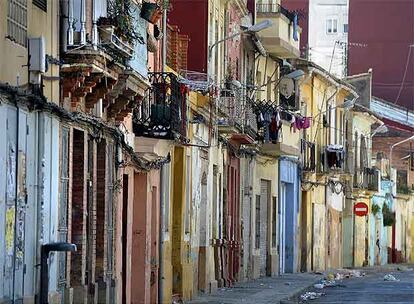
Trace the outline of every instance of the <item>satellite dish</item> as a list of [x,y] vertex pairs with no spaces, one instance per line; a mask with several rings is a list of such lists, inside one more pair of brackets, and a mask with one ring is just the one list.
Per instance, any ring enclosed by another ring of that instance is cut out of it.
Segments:
[[287,99],[291,97],[294,92],[295,88],[295,85],[293,79],[292,79],[284,77],[280,79],[279,88],[280,94],[281,94]]

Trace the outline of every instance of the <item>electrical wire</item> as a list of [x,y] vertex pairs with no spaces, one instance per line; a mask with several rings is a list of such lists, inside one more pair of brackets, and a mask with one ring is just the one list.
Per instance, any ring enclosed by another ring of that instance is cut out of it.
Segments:
[[406,76],[407,73],[410,60],[412,48],[414,47],[414,45],[410,45],[409,47],[409,51],[407,57],[405,68],[404,72],[403,77],[400,88],[395,101],[394,102],[395,105],[398,101],[400,97],[401,93],[403,89]]

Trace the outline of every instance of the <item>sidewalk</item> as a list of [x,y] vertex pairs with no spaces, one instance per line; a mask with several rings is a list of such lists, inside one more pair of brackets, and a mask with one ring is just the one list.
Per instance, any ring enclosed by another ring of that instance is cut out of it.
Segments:
[[252,281],[237,283],[233,288],[220,288],[215,294],[203,295],[185,303],[189,304],[237,304],[241,303],[252,304],[278,304],[281,300],[292,296],[302,291],[315,283],[323,277],[322,275],[318,275],[311,273],[297,273],[293,274],[286,274],[276,277],[265,277]]

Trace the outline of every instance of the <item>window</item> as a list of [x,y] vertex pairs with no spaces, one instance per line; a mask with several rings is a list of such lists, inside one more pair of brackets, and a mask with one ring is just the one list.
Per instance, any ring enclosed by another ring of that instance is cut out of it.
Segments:
[[255,248],[258,249],[260,248],[260,195],[256,195],[256,203],[255,222]]
[[349,24],[345,23],[343,25],[343,31],[344,33],[348,33],[348,25]]
[[338,20],[335,18],[330,18],[329,20],[328,18],[326,25],[327,23],[327,33],[330,34],[334,34],[338,32]]
[[33,4],[42,10],[46,12],[47,10],[47,0],[33,0]]
[[27,0],[8,0],[8,5],[7,28],[7,37],[17,43],[25,47],[27,46]]

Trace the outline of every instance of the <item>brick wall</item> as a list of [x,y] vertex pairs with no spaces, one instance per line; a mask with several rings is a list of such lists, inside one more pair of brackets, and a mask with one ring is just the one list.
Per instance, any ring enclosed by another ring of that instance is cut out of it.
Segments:
[[178,26],[174,26],[168,25],[167,32],[167,65],[176,71],[187,70],[188,46],[190,40],[188,35],[184,35],[180,33]]
[[77,245],[77,252],[72,253],[71,258],[71,285],[74,286],[84,285],[84,271],[86,250],[85,245],[86,238],[85,237],[86,230],[85,219],[85,209],[86,205],[85,194],[85,176],[86,172],[85,161],[85,141],[84,132],[76,130],[74,130],[73,135],[72,173],[72,195],[71,234],[71,241]]
[[[399,137],[392,137],[378,136],[374,136],[372,144],[372,156],[375,157],[378,152],[382,152],[389,159],[390,149],[391,145],[407,138],[409,136]],[[409,154],[410,148],[410,143],[408,142],[398,146],[393,149],[393,155],[392,166],[399,170],[407,170],[408,163],[407,159],[401,161],[401,159]]]
[[106,239],[105,236],[105,203],[106,167],[106,142],[103,140],[97,144],[97,194],[96,192],[97,200],[97,211],[96,215],[97,219],[96,230],[96,271],[95,275],[97,281],[103,281],[104,277],[104,251]]

